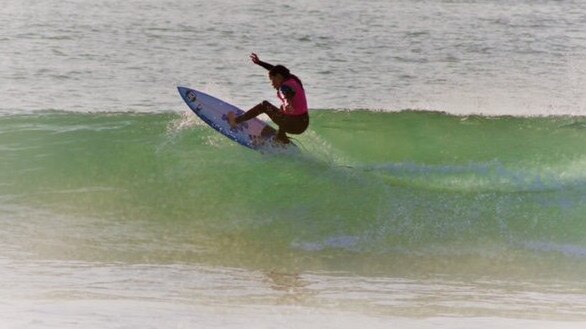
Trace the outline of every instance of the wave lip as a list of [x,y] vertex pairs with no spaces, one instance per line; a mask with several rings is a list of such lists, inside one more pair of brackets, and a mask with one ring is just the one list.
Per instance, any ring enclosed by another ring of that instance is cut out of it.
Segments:
[[586,177],[581,167],[574,164],[566,164],[561,168],[539,168],[538,164],[532,167],[518,168],[511,168],[498,161],[492,161],[487,163],[471,163],[459,165],[430,165],[411,162],[403,163],[395,163],[373,164],[362,166],[357,166],[356,168],[379,175],[390,181],[422,187],[468,191],[498,190],[505,191],[532,192],[561,191],[571,189],[581,189],[586,188]]

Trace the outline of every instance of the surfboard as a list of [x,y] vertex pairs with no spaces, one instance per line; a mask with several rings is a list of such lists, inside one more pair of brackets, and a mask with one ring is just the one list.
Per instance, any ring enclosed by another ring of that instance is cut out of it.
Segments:
[[283,144],[275,141],[276,130],[263,121],[257,118],[252,119],[242,123],[233,128],[228,124],[227,115],[230,112],[234,112],[238,116],[244,113],[244,111],[235,106],[213,96],[207,94],[203,92],[188,88],[179,86],[178,89],[179,93],[185,102],[189,107],[201,120],[220,133],[232,140],[244,146],[254,150],[267,151],[279,150],[297,148],[293,143]]

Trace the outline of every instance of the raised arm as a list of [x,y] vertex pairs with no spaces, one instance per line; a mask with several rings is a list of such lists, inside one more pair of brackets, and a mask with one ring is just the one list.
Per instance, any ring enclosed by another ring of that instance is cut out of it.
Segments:
[[271,70],[274,66],[274,65],[264,62],[260,60],[257,54],[253,53],[250,56],[251,59],[253,63],[258,65],[266,69],[267,70]]

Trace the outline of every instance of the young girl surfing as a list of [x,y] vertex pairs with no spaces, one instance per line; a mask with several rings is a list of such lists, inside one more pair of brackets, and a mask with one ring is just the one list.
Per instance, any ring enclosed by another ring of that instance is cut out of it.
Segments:
[[[291,142],[286,134],[301,134],[306,130],[309,124],[309,119],[307,102],[303,85],[300,79],[294,75],[285,67],[281,65],[274,66],[268,63],[261,61],[254,52],[250,56],[252,62],[268,70],[268,76],[272,85],[277,91],[277,96],[282,103],[280,107],[277,107],[266,100],[252,108],[244,114],[237,116],[231,111],[227,116],[230,126],[234,128],[239,124],[258,116],[263,113],[268,115],[273,122],[278,125],[278,130],[276,136],[276,141],[286,144]],[[269,137],[274,131],[271,127],[267,126],[260,135],[264,137]]]

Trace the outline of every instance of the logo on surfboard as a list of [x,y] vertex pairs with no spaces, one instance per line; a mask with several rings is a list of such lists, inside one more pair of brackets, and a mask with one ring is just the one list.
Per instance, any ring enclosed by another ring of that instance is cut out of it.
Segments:
[[193,91],[189,91],[186,95],[186,99],[190,101],[189,102],[193,103],[194,102],[197,100],[197,94]]

